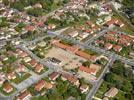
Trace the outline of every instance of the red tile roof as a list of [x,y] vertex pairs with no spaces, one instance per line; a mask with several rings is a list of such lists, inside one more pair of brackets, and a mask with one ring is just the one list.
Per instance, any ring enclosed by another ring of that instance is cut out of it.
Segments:
[[12,85],[8,84],[10,83],[5,83],[7,84],[4,84],[3,89],[5,92],[10,93],[12,90],[13,92],[13,88]]
[[133,42],[134,39],[131,37],[127,35],[122,34],[118,36],[120,37],[118,38],[125,39],[130,42]]
[[63,73],[62,72],[62,77],[66,79],[72,83],[75,83],[78,79],[74,76],[69,74]]
[[119,20],[116,24],[117,25],[121,27],[125,26],[124,25],[124,23],[123,22]]
[[44,22],[37,22],[36,24],[40,27],[44,27]]
[[74,53],[75,52],[80,48],[78,46],[74,46],[66,45],[62,43],[61,43],[58,41],[53,42],[55,41],[51,42],[52,44],[62,49],[70,51]]
[[92,55],[90,59],[90,61],[95,62],[96,61],[98,57],[96,55]]
[[37,64],[35,67],[35,71],[38,73],[40,73],[44,68],[42,64]]
[[80,66],[79,69],[80,70],[90,74],[95,74],[96,73],[96,69],[86,67],[82,66]]
[[118,41],[118,44],[120,44],[124,46],[129,46],[130,44],[130,42],[125,39],[121,39],[121,37]]
[[28,96],[32,96],[30,92],[26,90],[27,91],[25,91],[20,94],[19,95],[17,98],[17,100],[23,100]]
[[106,43],[105,46],[105,48],[109,50],[110,48],[111,50],[113,46],[114,45],[110,43]]
[[24,52],[22,52],[19,56],[23,58],[28,56],[28,53]]
[[33,26],[27,25],[26,27],[25,25],[25,30],[30,31],[32,31],[36,28]]
[[23,65],[19,65],[19,66],[16,70],[16,72],[21,72],[25,71],[25,66]]
[[38,91],[42,90],[44,88],[45,82],[44,80],[40,80],[35,86],[35,90]]
[[109,32],[106,33],[110,35],[115,35],[117,33],[113,31],[109,31]]
[[88,21],[85,23],[92,27],[95,26],[91,21]]
[[98,44],[104,44],[104,41],[102,40],[96,40],[95,43]]
[[117,42],[118,39],[115,37],[111,35],[105,34],[104,37],[107,41],[112,41]]
[[116,45],[112,48],[117,52],[120,52],[122,49],[122,47],[118,45]]
[[37,65],[37,61],[34,59],[32,59],[32,60],[28,62],[32,67],[35,67]]
[[115,24],[118,22],[118,19],[112,19],[105,24],[109,26]]
[[54,81],[55,80],[58,78],[59,74],[56,72],[54,72],[50,74],[49,77],[50,79]]

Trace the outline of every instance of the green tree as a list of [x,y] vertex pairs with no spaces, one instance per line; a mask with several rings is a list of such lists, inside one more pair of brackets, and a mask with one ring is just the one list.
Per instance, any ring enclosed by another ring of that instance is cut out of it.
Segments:
[[9,0],[2,0],[2,3],[7,6],[8,4],[9,6]]
[[81,64],[84,66],[90,66],[90,62],[88,61],[86,61]]
[[131,19],[132,24],[134,24],[134,15]]
[[106,81],[112,83],[114,82],[114,74],[112,73],[107,73],[104,78],[105,80]]
[[38,8],[30,8],[32,9],[28,9],[27,12],[28,14],[36,17],[41,16],[43,12],[42,9]]

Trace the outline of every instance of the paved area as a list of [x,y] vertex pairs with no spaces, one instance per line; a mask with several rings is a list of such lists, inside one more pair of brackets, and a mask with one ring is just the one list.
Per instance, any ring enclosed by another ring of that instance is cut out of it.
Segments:
[[77,67],[82,65],[81,62],[82,60],[83,62],[86,61],[85,59],[74,54],[64,50],[57,47],[53,47],[53,48],[49,50],[47,54],[44,56],[47,58],[52,57],[50,58],[54,57],[61,61],[61,64],[58,66],[63,67],[66,69],[73,69],[77,68]]

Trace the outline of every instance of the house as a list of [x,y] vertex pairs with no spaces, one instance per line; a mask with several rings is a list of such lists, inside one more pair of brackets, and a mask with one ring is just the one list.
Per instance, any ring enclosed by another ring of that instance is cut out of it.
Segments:
[[17,55],[21,55],[19,54],[23,53],[23,50],[19,49],[17,49],[16,52]]
[[124,46],[129,46],[130,44],[130,42],[125,39],[121,39],[121,37],[118,41],[118,44],[120,44]]
[[116,32],[112,31],[110,31],[106,33],[111,36],[111,35],[114,36],[116,35]]
[[50,80],[54,81],[59,77],[59,73],[55,72],[54,72],[50,74],[49,77]]
[[44,80],[40,80],[35,86],[34,88],[36,91],[40,91],[44,88],[45,84],[45,81]]
[[79,34],[79,38],[80,37],[83,39],[89,36],[89,33],[83,32]]
[[85,32],[88,33],[93,34],[95,32],[91,29],[86,29]]
[[114,44],[108,43],[107,43],[104,45],[105,49],[109,50],[112,49],[113,45]]
[[96,25],[94,24],[90,21],[88,21],[85,23],[92,27],[94,27]]
[[75,54],[86,59],[90,60],[91,56],[91,55],[88,54],[83,51],[79,50],[80,51],[76,51]]
[[35,72],[40,73],[44,68],[42,64],[37,64],[35,67]]
[[24,72],[25,70],[25,66],[23,65],[19,65],[18,69],[17,67],[15,71],[19,73],[20,72]]
[[47,28],[50,30],[51,29],[55,29],[56,27],[56,25],[54,24],[49,24]]
[[33,5],[34,8],[42,8],[42,5],[39,3],[35,3],[37,4]]
[[37,26],[42,28],[46,26],[45,25],[44,22],[37,22],[36,24]]
[[92,9],[97,8],[97,4],[96,3],[92,3],[94,4],[89,5],[89,8],[94,8]]
[[[23,55],[24,58],[23,59],[26,63],[28,62],[31,61],[31,57],[26,56],[27,54],[26,55]],[[25,58],[24,56],[26,56]]]
[[46,89],[50,89],[54,86],[50,83],[45,81],[45,85],[44,88]]
[[30,45],[27,47],[31,50],[34,50],[36,47],[36,45]]
[[80,86],[80,89],[81,93],[85,93],[89,90],[89,86],[85,84],[84,84]]
[[111,20],[111,16],[107,16],[103,19],[107,22]]
[[46,42],[42,41],[41,43],[40,41],[37,45],[41,47],[45,47],[46,46]]
[[130,42],[134,42],[134,37],[130,35],[129,36],[124,34],[120,34],[119,37],[120,39],[124,39]]
[[7,84],[4,84],[3,89],[4,92],[9,93],[13,91],[13,88],[9,83],[5,83]]
[[28,56],[29,55],[25,52],[22,52],[19,56],[19,57],[24,58]]
[[41,91],[44,87],[46,89],[50,89],[54,86],[52,84],[43,80],[41,80],[34,86],[36,87],[34,87],[36,91]]
[[79,35],[78,31],[74,30],[76,31],[73,31],[67,34],[70,36],[74,38],[75,37]]
[[96,31],[100,31],[100,28],[97,26],[95,26],[91,28],[93,29],[91,30]]
[[117,93],[118,95],[118,89],[114,87],[111,88],[111,89],[107,91],[104,95],[107,97],[114,97]]
[[113,47],[114,51],[119,52],[122,50],[122,47],[118,45],[116,45]]
[[31,67],[35,67],[37,65],[37,61],[34,59],[33,59],[27,63],[31,65]]
[[119,40],[117,38],[111,35],[107,34],[105,34],[104,37],[105,40],[106,38],[106,41],[110,41],[117,42]]
[[16,78],[16,74],[13,72],[11,72],[7,74],[7,78],[10,80],[12,80]]
[[61,77],[63,81],[66,81],[67,80],[71,83],[77,86],[79,86],[79,84],[80,84],[78,79],[74,76],[66,73],[62,73]]
[[27,31],[34,31],[35,29],[35,27],[30,25],[28,25],[23,28]]
[[96,62],[96,61],[98,58],[98,56],[94,55],[93,54],[90,58],[91,63],[92,62]]
[[80,66],[79,69],[80,71],[90,74],[96,75],[96,69],[86,67],[82,66]]
[[116,23],[114,24],[118,26],[120,27],[123,27],[125,24],[121,21],[120,20]]
[[30,92],[26,90],[25,91],[21,93],[17,96],[17,100],[30,100],[30,99],[32,96]]
[[105,26],[109,27],[110,28],[114,27],[114,25],[118,23],[118,19],[111,19],[110,21],[106,22]]
[[99,45],[104,44],[104,41],[102,40],[96,40],[95,43],[95,45]]

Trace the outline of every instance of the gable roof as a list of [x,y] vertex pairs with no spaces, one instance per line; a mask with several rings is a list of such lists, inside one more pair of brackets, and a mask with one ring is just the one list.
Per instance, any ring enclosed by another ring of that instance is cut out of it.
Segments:
[[82,66],[80,66],[79,69],[80,70],[90,74],[92,74],[96,73],[96,69],[86,67]]

